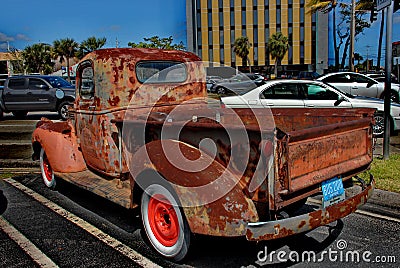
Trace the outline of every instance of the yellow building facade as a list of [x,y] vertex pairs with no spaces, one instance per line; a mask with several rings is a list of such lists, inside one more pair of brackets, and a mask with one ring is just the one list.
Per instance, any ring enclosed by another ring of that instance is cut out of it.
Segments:
[[[309,71],[324,67],[325,54],[327,64],[328,50],[327,45],[318,54],[317,39],[317,19],[328,28],[328,21],[327,16],[320,16],[308,12],[306,0],[193,0],[187,2],[190,6],[187,11],[192,13],[193,18],[187,26],[192,28],[188,32],[188,47],[193,46],[193,51],[199,55],[203,61],[213,62],[245,70],[243,66],[242,59],[235,55],[232,45],[236,39],[242,36],[247,36],[252,45],[250,49],[249,57],[252,70],[266,73],[271,70],[275,60],[271,58],[267,47],[268,41],[272,34],[280,32],[289,39],[289,49],[281,63],[280,71],[282,74],[304,70]],[[326,30],[326,40],[328,35]]]

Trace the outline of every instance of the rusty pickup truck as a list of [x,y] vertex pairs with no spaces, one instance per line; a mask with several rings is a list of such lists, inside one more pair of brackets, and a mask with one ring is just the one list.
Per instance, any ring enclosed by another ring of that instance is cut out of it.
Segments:
[[[365,203],[374,189],[373,177],[366,183],[356,176],[370,167],[373,158],[372,139],[373,109],[228,109],[207,99],[205,67],[198,56],[188,52],[167,50],[119,48],[98,50],[87,55],[78,65],[76,80],[76,99],[68,121],[55,123],[43,117],[38,123],[32,138],[34,152],[33,159],[39,160],[44,184],[52,189],[59,179],[65,180],[129,209],[137,208],[141,215],[145,240],[161,255],[174,261],[180,261],[187,255],[193,234],[229,237],[245,237],[250,241],[272,240],[311,230],[346,216]],[[309,196],[321,196],[321,206],[299,213],[298,207],[307,207],[306,201]]]

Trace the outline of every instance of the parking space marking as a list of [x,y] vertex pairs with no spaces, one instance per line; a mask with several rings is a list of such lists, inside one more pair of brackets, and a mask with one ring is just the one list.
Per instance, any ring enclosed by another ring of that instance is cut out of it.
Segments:
[[5,219],[0,215],[0,227],[13,241],[17,243],[22,250],[32,258],[34,262],[35,262],[41,267],[59,267],[48,257],[19,231]]
[[105,233],[91,224],[68,211],[27,187],[16,181],[11,178],[8,178],[3,180],[33,198],[59,215],[83,229],[94,236],[101,241],[132,260],[143,267],[161,267],[123,243]]

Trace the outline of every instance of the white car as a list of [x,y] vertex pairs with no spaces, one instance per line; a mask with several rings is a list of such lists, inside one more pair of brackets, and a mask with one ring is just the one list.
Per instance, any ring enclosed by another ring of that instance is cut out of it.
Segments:
[[[221,101],[226,107],[235,108],[263,108],[267,107],[272,108],[330,108],[334,107],[341,108],[376,108],[375,119],[376,123],[373,131],[375,136],[382,135],[384,130],[384,101],[380,99],[356,96],[343,92],[331,86],[319,81],[303,80],[272,80],[266,82],[266,84],[256,88],[241,95],[236,96],[222,97]],[[400,104],[393,103],[391,106],[391,130],[396,131],[400,129]]]
[[[376,81],[375,79],[359,73],[349,72],[340,72],[336,73],[331,73],[318,77],[316,80],[324,82],[329,84],[347,93],[358,96],[364,96],[383,99],[384,97],[383,93],[384,91],[384,83]],[[398,84],[391,84],[391,98],[392,102],[399,102],[399,91],[400,89]]]

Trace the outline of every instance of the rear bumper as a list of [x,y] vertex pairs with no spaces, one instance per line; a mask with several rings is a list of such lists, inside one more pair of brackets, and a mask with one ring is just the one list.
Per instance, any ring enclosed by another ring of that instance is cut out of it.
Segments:
[[366,203],[369,198],[372,194],[375,187],[375,182],[372,176],[368,184],[363,183],[361,192],[352,196],[341,202],[323,209],[316,210],[309,213],[285,219],[275,221],[251,223],[248,223],[246,233],[246,238],[251,241],[268,240],[272,240],[308,231],[313,229],[330,223],[346,216],[354,212],[361,206]]

